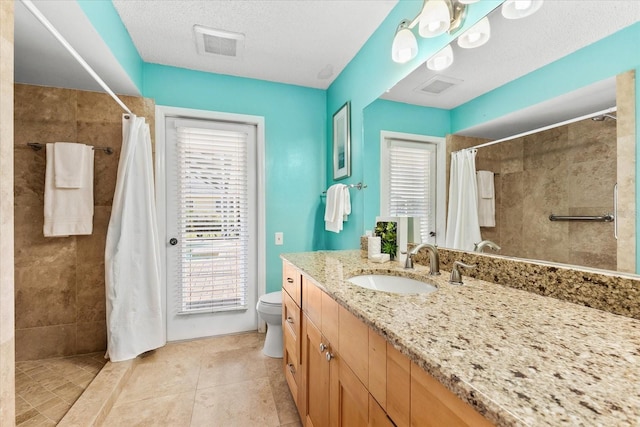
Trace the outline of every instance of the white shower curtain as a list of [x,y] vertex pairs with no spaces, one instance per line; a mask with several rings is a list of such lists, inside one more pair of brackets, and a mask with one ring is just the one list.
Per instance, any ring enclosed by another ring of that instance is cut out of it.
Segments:
[[446,247],[456,249],[473,251],[475,243],[481,242],[481,237],[478,216],[477,187],[475,160],[477,150],[469,149],[451,153],[449,196],[446,237]]
[[163,346],[166,342],[161,306],[160,261],[160,252],[155,205],[151,144],[149,128],[144,119],[133,115],[123,115],[123,140],[118,169],[116,186],[106,242],[105,258],[108,356],[113,362],[131,359],[144,352]]

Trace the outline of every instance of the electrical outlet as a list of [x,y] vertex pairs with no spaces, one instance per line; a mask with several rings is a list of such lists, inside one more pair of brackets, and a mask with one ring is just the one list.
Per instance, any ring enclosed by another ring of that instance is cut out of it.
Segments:
[[283,245],[283,232],[276,232],[275,235],[275,245]]

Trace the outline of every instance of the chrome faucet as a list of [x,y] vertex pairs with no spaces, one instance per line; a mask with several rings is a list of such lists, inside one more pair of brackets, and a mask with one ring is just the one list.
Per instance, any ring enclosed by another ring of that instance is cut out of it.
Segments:
[[460,267],[467,268],[475,268],[477,264],[470,265],[463,263],[460,261],[454,261],[449,282],[454,285],[462,285],[463,283],[462,279],[462,275],[459,269]]
[[484,240],[482,241],[474,244],[474,252],[483,252],[484,248],[487,247],[491,248],[492,250],[496,252],[502,249],[501,248],[501,247],[495,243],[489,240]]
[[422,243],[416,247],[409,253],[407,255],[405,263],[405,269],[413,269],[413,257],[417,254],[420,249],[425,248],[428,250],[430,267],[430,275],[440,275],[439,266],[439,256],[437,246],[426,243]]

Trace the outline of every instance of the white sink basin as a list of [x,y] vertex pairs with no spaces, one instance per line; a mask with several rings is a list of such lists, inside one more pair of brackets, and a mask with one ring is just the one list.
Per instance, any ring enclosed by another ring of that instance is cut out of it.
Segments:
[[353,277],[347,280],[354,284],[368,289],[393,293],[405,294],[414,293],[430,293],[436,291],[437,287],[427,283],[410,278],[404,277],[381,275],[371,275],[362,275]]

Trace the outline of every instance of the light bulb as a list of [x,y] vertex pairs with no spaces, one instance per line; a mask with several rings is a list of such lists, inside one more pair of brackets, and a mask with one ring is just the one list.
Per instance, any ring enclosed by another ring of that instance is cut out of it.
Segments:
[[401,63],[406,63],[415,57],[418,52],[417,40],[411,30],[405,27],[399,30],[395,35],[392,46],[392,58],[394,62]]
[[449,29],[451,20],[451,13],[448,4],[443,0],[428,0],[425,4],[419,19],[419,32],[420,36],[428,38],[435,37],[444,33]]
[[526,17],[531,15],[541,8],[543,0],[506,0],[502,5],[501,12],[504,17],[508,19],[518,19]]
[[460,47],[465,48],[475,48],[484,45],[490,39],[491,29],[488,17],[484,17],[474,25],[457,38],[457,42]]
[[446,47],[437,53],[428,60],[426,64],[429,69],[434,71],[438,71],[443,70],[449,67],[453,62],[453,51],[451,45],[447,45]]

